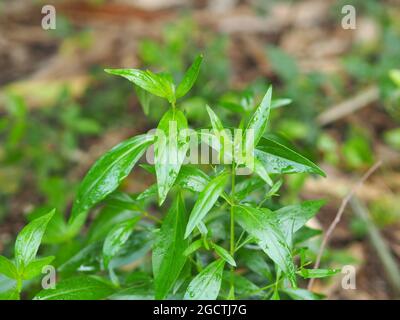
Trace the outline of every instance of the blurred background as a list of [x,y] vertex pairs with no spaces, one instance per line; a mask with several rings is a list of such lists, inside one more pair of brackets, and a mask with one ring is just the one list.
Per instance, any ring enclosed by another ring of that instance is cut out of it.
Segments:
[[[361,0],[357,1],[305,0],[293,1],[239,0],[106,0],[69,1],[1,0],[0,8],[0,255],[8,251],[17,232],[35,212],[54,207],[68,215],[77,185],[87,170],[100,155],[123,139],[154,127],[166,106],[161,100],[153,99],[148,110],[142,110],[133,87],[128,81],[105,74],[103,68],[149,68],[155,71],[170,71],[178,80],[197,54],[203,53],[205,58],[199,78],[189,97],[182,104],[192,127],[209,126],[205,103],[215,107],[227,122],[235,123],[238,119],[237,102],[252,96],[261,97],[269,84],[273,84],[275,98],[290,98],[292,104],[273,110],[270,130],[284,133],[307,156],[317,162],[327,173],[327,179],[295,174],[287,178],[280,202],[288,204],[302,199],[325,198],[328,202],[312,224],[326,230],[334,218],[342,200],[358,180],[376,162],[382,159],[383,165],[360,188],[334,232],[323,258],[324,264],[353,265],[357,272],[356,290],[343,290],[339,276],[328,282],[316,282],[314,289],[324,293],[331,299],[395,299],[400,293],[400,126],[400,1]],[[124,183],[123,188],[129,192],[141,192],[154,181],[138,172]],[[42,29],[43,5],[53,5],[56,10],[56,29]],[[344,29],[342,7],[351,4],[356,10],[356,29]]]

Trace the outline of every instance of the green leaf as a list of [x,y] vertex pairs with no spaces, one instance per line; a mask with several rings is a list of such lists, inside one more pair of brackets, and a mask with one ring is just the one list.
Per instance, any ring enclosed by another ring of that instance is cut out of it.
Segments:
[[259,254],[259,251],[251,250],[244,250],[240,252],[240,256],[241,260],[245,262],[246,266],[251,270],[257,274],[265,278],[269,281],[272,282],[274,278],[273,275],[271,268],[265,260],[265,256]]
[[198,193],[204,190],[208,183],[209,183],[210,179],[206,173],[196,167],[188,165],[184,165],[186,166],[182,166],[176,182],[181,188],[189,190],[193,192]]
[[9,278],[13,279],[17,279],[18,277],[18,272],[16,267],[12,261],[5,257],[0,255],[0,274],[3,274]]
[[217,104],[220,106],[235,113],[246,113],[246,110],[241,104],[229,101],[221,101]]
[[273,293],[273,295],[272,295],[270,300],[280,300],[279,292],[276,288]]
[[307,240],[311,238],[322,234],[322,231],[320,230],[310,228],[306,226],[304,226],[301,228],[294,234],[293,241],[294,244],[298,244]]
[[175,109],[169,109],[161,119],[156,132],[158,132],[156,141],[154,145],[154,157],[160,205],[164,202],[168,192],[173,185],[179,173],[182,164],[184,160],[189,146],[187,137],[188,129],[187,121],[182,111]]
[[304,226],[306,222],[316,215],[316,214],[325,203],[325,200],[309,200],[311,201],[306,201],[300,204],[286,206],[282,208],[277,210],[273,213],[276,218],[279,222],[282,231],[285,236],[287,242],[291,245],[293,234],[296,232],[302,227]]
[[233,145],[232,138],[228,132],[223,126],[221,121],[211,108],[207,105],[206,108],[211,121],[212,126],[214,131],[214,134],[217,138],[220,144],[219,149],[221,157],[223,155],[224,155],[227,161],[231,161],[233,157]]
[[319,300],[323,298],[323,296],[319,294],[316,294],[312,292],[305,289],[301,289],[299,288],[295,289],[291,288],[287,288],[281,291],[283,291],[284,292],[292,298],[292,299],[297,300]]
[[185,300],[215,300],[218,296],[221,287],[222,277],[223,270],[225,261],[221,259],[210,264],[205,268],[195,277],[192,280],[189,284],[184,297]]
[[106,298],[114,292],[114,288],[106,282],[96,277],[86,276],[77,277],[66,279],[57,283],[55,289],[46,289],[39,292],[34,298],[34,300],[98,300]]
[[135,164],[140,158],[148,147],[153,141],[155,137],[148,135],[140,135],[131,138],[119,144],[103,155],[91,168],[84,178],[79,187],[73,206],[71,216],[69,220],[70,232],[72,236],[77,232],[84,222],[86,218],[89,209],[102,200],[119,186],[123,179],[127,177]]
[[306,172],[318,174],[325,177],[325,174],[319,167],[309,160],[287,146],[269,136],[269,137],[260,139],[260,143],[255,151],[255,156],[263,165],[268,173],[277,173],[281,174]]
[[103,249],[104,266],[107,268],[110,261],[119,251],[123,246],[133,231],[133,229],[136,224],[140,219],[140,217],[135,217],[135,218],[125,221],[119,223],[112,228],[108,234],[104,242]]
[[[234,292],[237,299],[249,299],[249,297],[256,297],[262,295],[262,290],[255,284],[251,281],[245,277],[234,273],[233,276]],[[228,299],[231,298],[233,299],[235,297],[231,291],[231,287],[232,275],[229,271],[224,271],[223,276],[222,285],[220,293],[221,296]]]
[[152,258],[155,290],[155,299],[162,299],[166,297],[178,278],[180,273],[186,262],[186,257],[184,253],[188,246],[188,241],[184,239],[184,233],[186,222],[186,210],[182,196],[179,192],[162,224],[161,229],[157,235],[153,250]]
[[283,183],[283,180],[279,180],[273,184],[268,192],[265,196],[265,198],[269,198],[274,196],[279,194],[277,194],[277,193],[281,187]]
[[148,70],[145,71],[136,69],[105,69],[104,71],[110,74],[121,76],[127,79],[135,84],[141,88],[157,96],[167,99],[171,103],[175,103],[175,89],[173,84],[168,77],[161,74],[156,74]]
[[113,268],[117,268],[137,261],[145,256],[151,249],[154,241],[155,235],[152,229],[149,225],[145,226],[144,224],[145,230],[138,230],[133,233],[123,247],[112,260],[110,264]]
[[182,97],[187,94],[187,93],[192,87],[196,80],[198,76],[203,57],[202,55],[198,55],[190,67],[185,74],[181,82],[178,86],[176,92],[176,97],[177,99]]
[[207,105],[206,104],[206,109],[208,113],[211,123],[213,128],[216,133],[222,133],[224,130],[225,129],[220,119],[211,108]]
[[301,270],[297,272],[299,275],[306,279],[313,278],[322,278],[331,276],[341,272],[341,269],[306,269],[302,268]]
[[101,257],[103,242],[95,242],[81,248],[80,250],[70,257],[62,264],[58,267],[58,271],[64,275],[68,275],[72,274],[76,271],[82,266],[88,267],[94,270],[99,270],[100,268],[99,257]]
[[224,260],[231,265],[235,267],[236,267],[236,263],[234,259],[227,250],[222,247],[218,245],[213,243],[212,246],[217,254]]
[[114,203],[107,203],[96,216],[89,228],[87,238],[87,243],[92,243],[100,240],[104,240],[111,229],[117,224],[130,219],[137,217],[140,213],[131,209],[125,208]]
[[279,108],[290,104],[292,103],[292,100],[290,99],[286,99],[286,98],[284,99],[278,99],[272,100],[271,105],[271,109]]
[[[201,192],[203,190],[210,180],[206,173],[199,169],[193,166],[187,165],[183,165],[181,168],[175,183],[177,185],[184,189],[197,193]],[[138,195],[137,200],[143,200],[152,197],[156,196],[158,192],[157,185],[158,184],[154,184]]]
[[148,284],[145,283],[131,287],[123,289],[115,293],[108,297],[109,300],[153,300],[154,298],[154,291]]
[[261,188],[264,187],[265,183],[263,180],[256,176],[252,177],[249,177],[236,185],[235,190],[235,198],[240,201],[244,199],[249,195],[256,190]]
[[19,293],[17,289],[12,289],[4,292],[0,292],[0,301],[3,300],[20,300],[20,298]]
[[260,247],[282,270],[287,275],[293,286],[296,286],[295,265],[294,267],[290,249],[282,232],[279,224],[271,213],[267,214],[266,209],[262,210],[246,206],[240,205],[235,207],[235,220],[240,224],[243,229],[256,239],[257,242]]
[[271,86],[268,90],[259,106],[254,113],[249,122],[247,126],[245,143],[247,144],[245,149],[247,153],[253,150],[249,150],[249,144],[247,130],[254,130],[254,146],[256,146],[265,132],[268,122],[271,106],[272,88]]
[[39,248],[43,236],[46,229],[47,225],[55,213],[55,209],[49,212],[49,213],[38,218],[32,221],[21,230],[17,237],[15,244],[15,255],[16,265],[19,270],[23,270],[24,266],[26,266],[35,258]]
[[191,255],[193,253],[199,249],[203,246],[203,239],[198,239],[190,244],[186,250],[184,251],[184,255],[187,256]]
[[185,233],[185,239],[189,236],[194,229],[202,220],[212,208],[219,197],[223,192],[229,176],[227,172],[222,173],[210,181],[204,189],[199,195],[197,200],[191,212]]
[[274,185],[273,184],[273,182],[268,173],[268,172],[264,166],[264,165],[259,159],[255,158],[253,159],[254,163],[254,170],[257,175],[261,178],[270,186]]
[[150,103],[152,99],[152,97],[149,92],[145,90],[138,86],[134,86],[135,88],[136,94],[137,96],[143,111],[145,115],[149,115],[150,107]]
[[149,198],[154,197],[158,195],[158,188],[157,184],[153,184],[138,195],[136,199],[138,201],[145,200]]
[[55,258],[54,256],[48,256],[50,257],[39,258],[41,259],[36,259],[30,262],[24,269],[22,276],[24,280],[28,280],[33,278],[37,276],[42,273],[43,267],[44,267],[50,264]]
[[389,71],[389,76],[394,83],[399,87],[400,87],[400,70],[398,69],[393,69]]

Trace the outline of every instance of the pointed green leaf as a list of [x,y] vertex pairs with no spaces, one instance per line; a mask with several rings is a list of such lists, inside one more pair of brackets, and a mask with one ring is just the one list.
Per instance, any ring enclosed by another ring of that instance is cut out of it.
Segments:
[[212,246],[217,254],[224,260],[231,265],[235,267],[236,267],[236,263],[234,259],[227,250],[220,246],[216,244],[212,244]]
[[5,257],[0,255],[0,274],[3,274],[9,278],[13,279],[17,279],[18,277],[18,272],[16,267],[12,261]]
[[91,222],[87,237],[87,243],[92,243],[96,241],[104,240],[109,232],[115,225],[127,220],[137,217],[141,213],[133,208],[124,207],[112,202],[108,202],[105,206],[101,208],[100,212],[96,215],[95,219]]
[[123,179],[127,177],[135,164],[153,141],[154,137],[150,135],[141,135],[131,138],[119,144],[106,153],[93,165],[84,178],[79,187],[73,206],[71,216],[69,222],[71,235],[75,235],[85,220],[89,209],[102,200],[119,186]]
[[144,200],[158,195],[158,188],[157,184],[153,184],[137,196],[136,200],[141,201],[139,200]]
[[265,256],[259,254],[259,251],[253,250],[247,250],[245,249],[240,251],[240,256],[241,258],[245,263],[248,268],[257,274],[265,278],[269,281],[272,282],[274,278],[271,268],[267,262],[265,260]]
[[81,276],[63,280],[57,283],[55,289],[46,289],[39,292],[34,298],[34,300],[100,300],[106,298],[112,294],[115,290],[111,285],[104,281],[96,277],[88,276]]
[[153,271],[154,275],[155,297],[157,299],[164,299],[172,288],[178,278],[180,273],[186,262],[186,257],[184,253],[188,246],[188,241],[183,239],[186,222],[186,210],[182,196],[179,192],[162,224],[161,229],[157,235],[152,254]]
[[282,231],[288,243],[292,243],[292,238],[294,233],[298,231],[306,222],[316,215],[316,214],[325,203],[325,200],[309,200],[311,201],[306,201],[300,204],[286,206],[282,208],[277,210],[273,213],[276,218],[279,222]]
[[313,229],[306,226],[304,226],[301,228],[294,234],[293,241],[294,244],[298,244],[307,240],[314,237],[322,234],[322,231],[317,229]]
[[269,198],[274,196],[279,194],[277,194],[277,193],[281,187],[283,183],[283,180],[279,180],[273,184],[268,192],[265,196],[265,198]]
[[55,208],[52,211],[32,221],[21,230],[17,237],[15,244],[15,257],[17,268],[21,270],[27,265],[35,258],[48,223],[55,213]]
[[253,159],[254,163],[254,170],[257,175],[261,178],[270,186],[274,185],[273,184],[273,182],[268,173],[262,162],[259,159],[255,158]]
[[0,292],[0,301],[3,300],[20,300],[20,297],[17,289],[12,289],[4,292]]
[[[247,126],[247,130],[254,130],[254,146],[258,146],[257,145],[261,138],[264,134],[267,127],[271,106],[272,88],[271,86],[268,90],[259,106],[254,113],[249,122]],[[248,152],[249,150],[249,140],[245,138],[246,146],[245,150]]]
[[196,80],[198,76],[203,57],[202,55],[198,55],[190,67],[185,74],[184,77],[181,82],[178,86],[176,92],[176,97],[177,99],[182,97],[187,94],[187,93],[192,87]]
[[33,278],[41,274],[44,267],[48,265],[53,261],[55,257],[53,256],[48,256],[50,257],[39,258],[41,259],[36,259],[30,262],[24,269],[22,276],[24,280],[28,280]]
[[150,107],[150,103],[152,98],[151,94],[147,91],[138,86],[134,86],[135,88],[136,94],[137,96],[143,111],[145,115],[149,115]]
[[297,272],[299,275],[306,279],[313,278],[322,278],[331,276],[341,272],[341,269],[306,269],[302,268],[301,270]]
[[185,239],[189,236],[194,229],[202,220],[212,208],[219,197],[223,192],[229,176],[227,172],[224,172],[211,180],[200,194],[191,212],[185,233]]
[[294,287],[296,285],[295,268],[293,262],[290,249],[287,243],[284,235],[281,231],[280,226],[271,213],[268,214],[265,209],[262,210],[251,207],[241,205],[236,207],[235,208],[235,219],[245,231],[255,238],[260,247],[281,269],[287,276]]
[[[206,173],[196,167],[189,165],[182,165],[181,169],[175,182],[175,184],[186,190],[188,190],[197,193],[201,192],[203,190],[210,180]],[[156,196],[158,193],[158,189],[157,184],[154,184],[138,195],[137,200],[143,200],[152,197]]]
[[221,101],[217,104],[220,106],[235,113],[246,113],[246,110],[241,104],[229,101]]
[[263,187],[264,187],[265,183],[263,180],[256,176],[252,176],[254,177],[249,177],[241,182],[237,183],[235,189],[235,198],[240,201],[244,199],[254,191]]
[[103,249],[104,266],[107,268],[110,261],[120,250],[128,239],[132,233],[135,225],[140,219],[140,217],[136,217],[119,223],[112,228],[108,234],[104,242]]
[[268,173],[278,173],[282,174],[293,173],[298,173],[305,172],[318,174],[325,177],[325,174],[318,166],[297,152],[285,145],[270,136],[261,140],[255,151],[255,156],[263,165]]
[[154,298],[154,291],[149,284],[145,283],[139,285],[123,289],[108,297],[108,300],[153,300]]
[[182,166],[176,182],[179,186],[183,188],[197,193],[203,191],[207,184],[209,183],[210,179],[206,173],[196,167],[188,165],[184,165],[186,166]]
[[221,157],[224,156],[227,162],[233,160],[233,145],[232,138],[228,131],[223,126],[221,121],[211,108],[207,104],[206,108],[210,118],[213,129],[213,133],[218,139],[220,145],[218,149]]
[[222,279],[222,275],[225,261],[221,259],[216,261],[215,261],[209,265],[198,274],[190,283],[186,291],[184,298],[186,300],[213,300],[217,299],[221,286]]
[[323,298],[323,296],[319,294],[316,294],[312,292],[305,289],[301,289],[299,288],[295,289],[291,288],[287,288],[281,291],[283,291],[284,292],[292,298],[292,299],[297,300],[319,300]]
[[[227,271],[223,271],[223,277],[220,295],[228,299],[234,299],[236,294],[236,298],[240,299],[245,297],[245,299],[249,299],[251,297],[255,297],[259,296],[263,293],[260,287],[259,287],[247,278],[236,273],[232,274]],[[234,286],[231,286],[232,282],[232,275],[233,277],[233,282]],[[234,295],[231,289],[234,288]]]
[[286,99],[286,98],[284,99],[278,99],[272,100],[271,105],[271,109],[279,108],[290,104],[292,103],[292,100],[290,99]]
[[182,164],[184,160],[189,146],[187,137],[188,131],[187,121],[182,111],[175,109],[169,109],[161,119],[157,129],[157,138],[154,147],[154,157],[160,205],[163,203],[170,189],[173,185],[179,173]]
[[279,292],[276,288],[273,293],[273,295],[272,295],[270,300],[280,300]]
[[58,271],[62,272],[62,274],[70,275],[77,271],[81,266],[90,266],[100,270],[99,257],[101,257],[103,242],[95,242],[80,248],[80,250],[70,257],[62,264],[58,267]]
[[184,251],[184,255],[187,256],[188,256],[193,253],[199,249],[203,246],[203,239],[198,239],[190,244],[186,250]]
[[148,70],[145,71],[136,69],[105,69],[104,71],[110,74],[121,76],[127,79],[135,84],[141,88],[157,96],[167,99],[171,103],[175,102],[174,86],[168,77],[161,74],[156,74]]

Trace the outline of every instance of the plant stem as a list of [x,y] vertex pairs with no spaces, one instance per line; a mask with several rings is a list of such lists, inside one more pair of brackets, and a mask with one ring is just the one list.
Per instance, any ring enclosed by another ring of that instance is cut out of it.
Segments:
[[17,280],[16,289],[18,293],[19,296],[22,290],[22,281],[21,276],[18,276]]
[[147,218],[151,220],[152,220],[157,223],[162,224],[162,220],[158,219],[158,218],[150,214],[146,211],[142,211],[143,217]]
[[[235,243],[234,222],[234,204],[232,204],[230,210],[230,253],[233,258],[234,258],[235,248]],[[235,164],[233,160],[232,165],[232,170],[231,191],[231,198],[235,203]],[[232,295],[232,299],[234,299],[234,268],[235,267],[231,266],[231,271],[230,284]]]

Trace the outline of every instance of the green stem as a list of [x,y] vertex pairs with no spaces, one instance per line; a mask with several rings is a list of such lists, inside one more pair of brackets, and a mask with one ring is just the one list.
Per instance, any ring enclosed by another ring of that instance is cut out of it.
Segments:
[[[234,202],[232,206],[232,204],[231,203],[230,214],[230,253],[233,258],[234,258],[235,248],[235,243],[234,222]],[[235,202],[235,164],[233,160],[232,165],[232,170],[231,191],[231,199]],[[234,268],[232,265],[230,269],[231,272],[230,283],[231,288],[230,289],[232,293],[232,297],[234,300]]]
[[157,223],[162,224],[162,220],[158,219],[158,218],[150,214],[146,211],[142,211],[143,217],[147,218],[151,220],[152,220]]
[[19,295],[21,293],[22,289],[22,280],[21,276],[18,276],[17,280],[16,289]]

